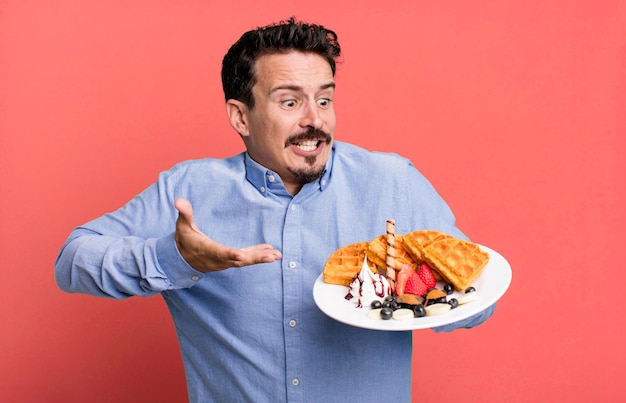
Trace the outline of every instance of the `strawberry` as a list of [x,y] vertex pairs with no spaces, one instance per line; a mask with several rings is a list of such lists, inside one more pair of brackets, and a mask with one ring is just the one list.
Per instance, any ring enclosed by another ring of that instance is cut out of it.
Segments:
[[436,279],[431,269],[426,263],[422,263],[419,267],[417,271],[417,273],[422,281],[427,287],[429,289],[436,287]]
[[415,274],[415,270],[413,268],[410,264],[404,264],[401,269],[396,276],[396,280],[395,291],[396,295],[400,295],[404,294],[405,285],[407,281],[412,274]]
[[404,293],[413,295],[421,297],[428,292],[429,288],[421,279],[417,272],[413,272],[407,281],[404,289]]

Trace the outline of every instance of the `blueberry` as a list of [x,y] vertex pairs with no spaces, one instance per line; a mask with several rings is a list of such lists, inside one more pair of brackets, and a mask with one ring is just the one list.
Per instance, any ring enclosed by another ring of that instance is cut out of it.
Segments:
[[388,296],[386,296],[384,300],[386,302],[390,302],[395,301],[395,297],[390,295]]
[[458,300],[455,298],[451,298],[448,302],[448,303],[451,307],[451,309],[453,309],[457,308],[459,304],[458,305]]
[[392,318],[393,314],[393,310],[391,308],[387,308],[385,307],[381,309],[380,313],[381,319],[386,320],[388,320]]
[[421,304],[417,305],[415,305],[413,309],[415,319],[416,318],[422,317],[426,315],[426,311],[423,305]]
[[451,284],[447,283],[449,284],[445,284],[443,288],[444,292],[448,295],[452,294],[454,290],[454,288]]
[[393,302],[389,301],[384,301],[382,304],[382,308],[386,308],[393,309]]
[[436,304],[437,303],[445,303],[447,302],[447,298],[444,296],[445,297],[441,297],[434,300]]
[[371,306],[372,309],[378,309],[382,307],[382,305],[381,301],[377,300],[373,300],[375,301],[372,301],[370,306]]
[[465,293],[468,293],[476,291],[476,289],[472,286],[468,287],[465,291]]

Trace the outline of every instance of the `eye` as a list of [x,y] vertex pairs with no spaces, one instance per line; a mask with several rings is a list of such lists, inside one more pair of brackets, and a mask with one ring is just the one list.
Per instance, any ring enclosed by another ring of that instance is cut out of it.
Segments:
[[297,104],[296,100],[292,99],[287,100],[281,101],[281,105],[286,108],[291,109],[293,109]]
[[331,99],[327,98],[320,98],[322,99],[318,99],[317,102],[318,106],[325,109],[329,107],[331,103]]

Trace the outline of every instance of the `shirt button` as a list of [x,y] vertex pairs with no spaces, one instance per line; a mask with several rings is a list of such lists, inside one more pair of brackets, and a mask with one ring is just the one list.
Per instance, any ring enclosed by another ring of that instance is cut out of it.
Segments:
[[289,326],[293,328],[297,325],[297,324],[296,320],[293,320],[293,319],[289,321]]
[[293,205],[290,207],[291,211],[295,211],[297,209],[296,205]]
[[275,177],[273,175],[269,175],[271,176],[268,176],[268,181],[273,183],[275,181]]
[[298,386],[300,382],[298,378],[293,378],[291,382],[293,386]]
[[266,190],[266,188],[262,186],[260,189],[260,190],[263,194]]
[[293,261],[292,260],[289,264],[289,268],[295,268],[297,267],[297,263]]
[[194,275],[191,279],[194,281],[198,281],[199,280],[199,276]]

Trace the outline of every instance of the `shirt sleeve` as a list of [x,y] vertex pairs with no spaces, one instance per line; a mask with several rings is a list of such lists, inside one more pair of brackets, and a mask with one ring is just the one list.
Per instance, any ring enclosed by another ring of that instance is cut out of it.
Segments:
[[159,181],[131,200],[128,204],[116,211],[103,216],[73,230],[60,252],[55,263],[55,278],[59,287],[65,291],[120,299],[132,296],[150,296],[162,291],[190,287],[205,275],[189,266],[179,253],[174,240],[174,234],[177,212],[173,205],[174,186],[170,184],[172,172],[161,174]]
[[495,310],[496,304],[494,304],[482,311],[467,318],[450,324],[438,327],[432,328],[436,333],[443,332],[450,332],[457,329],[466,328],[468,329],[479,325],[486,321],[490,317],[492,316]]

